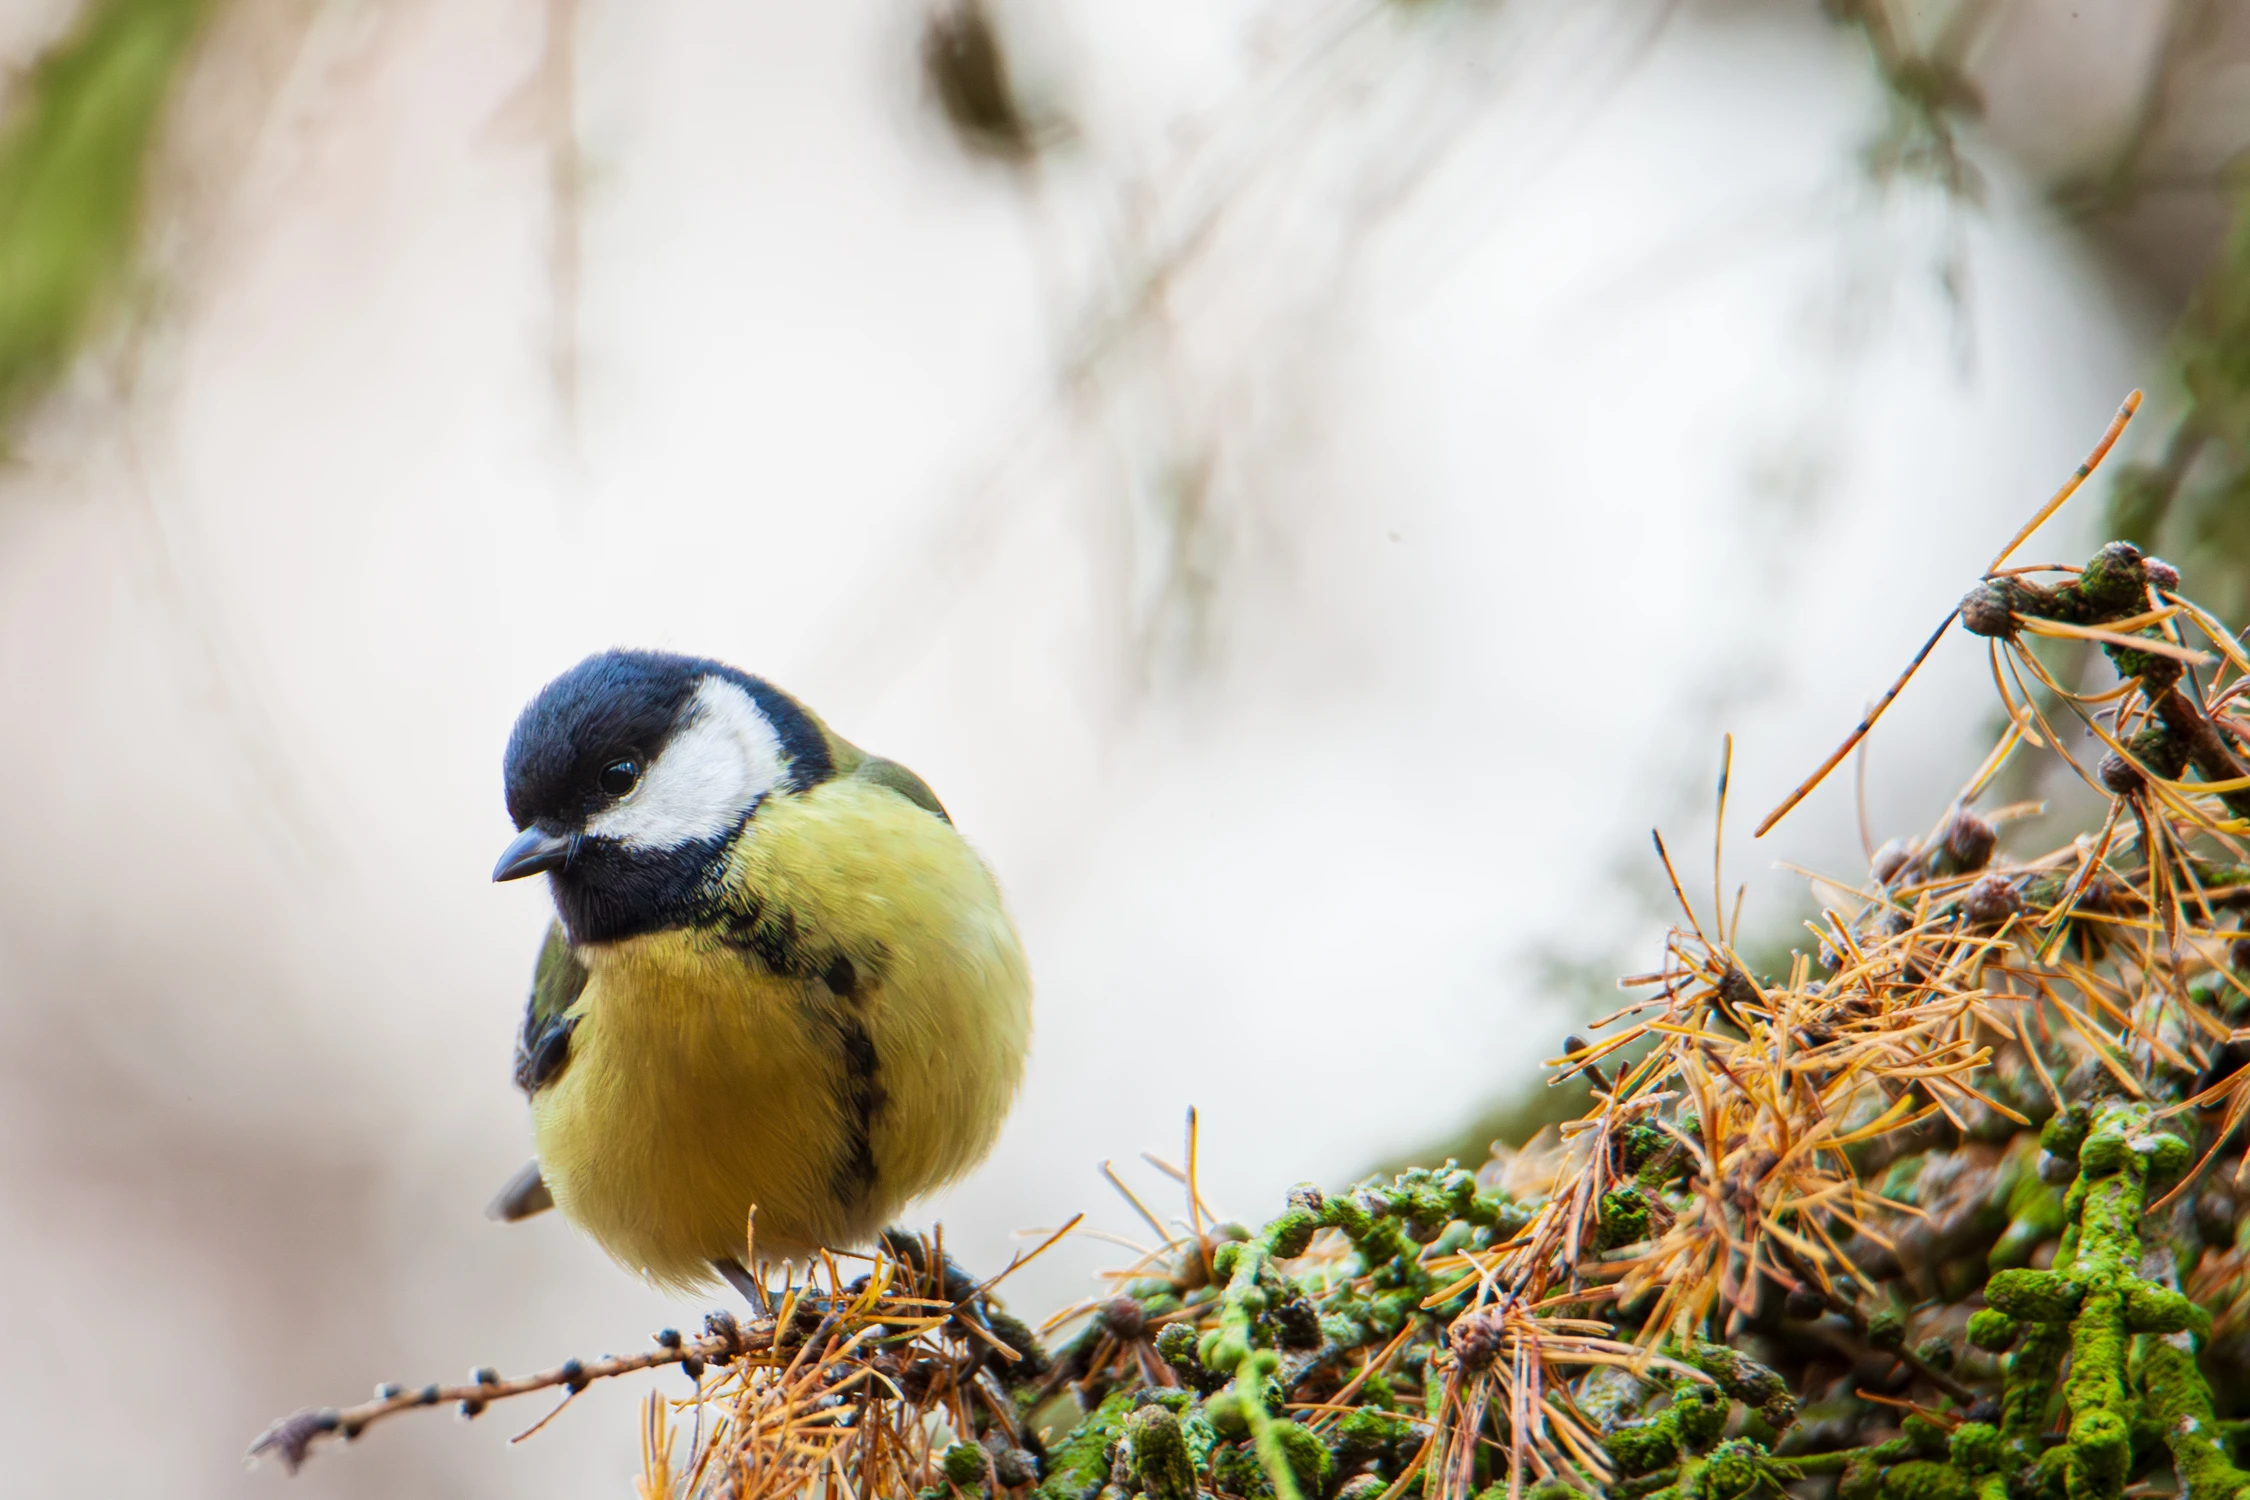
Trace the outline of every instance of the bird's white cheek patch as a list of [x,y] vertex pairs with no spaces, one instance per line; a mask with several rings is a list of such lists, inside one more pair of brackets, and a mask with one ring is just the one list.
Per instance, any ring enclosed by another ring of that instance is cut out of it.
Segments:
[[641,848],[662,849],[729,834],[758,801],[782,782],[786,769],[777,733],[744,691],[722,679],[708,678],[700,684],[685,724],[648,768],[634,793],[588,820],[587,833]]

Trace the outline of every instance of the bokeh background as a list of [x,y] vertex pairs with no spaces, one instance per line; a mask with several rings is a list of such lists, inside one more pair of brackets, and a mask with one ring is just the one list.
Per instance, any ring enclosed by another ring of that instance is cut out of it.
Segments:
[[[480,1208],[526,1153],[527,1120],[505,1077],[544,893],[485,880],[506,835],[497,756],[520,702],[585,651],[626,642],[713,653],[765,673],[936,785],[1008,887],[1041,984],[1031,1083],[997,1152],[919,1216],[980,1269],[1072,1213],[1134,1236],[1103,1159],[1166,1212],[1187,1107],[1200,1108],[1205,1190],[1224,1212],[1261,1217],[1289,1183],[1481,1144],[1619,972],[1651,965],[1668,903],[1646,834],[1659,825],[1706,904],[1721,734],[1736,744],[1726,891],[1748,881],[1745,929],[1779,955],[1808,900],[1785,861],[1851,876],[1865,857],[1849,771],[1756,846],[1747,828],[1830,747],[2138,384],[2151,393],[2116,462],[2030,551],[2067,561],[2107,531],[2161,547],[2201,597],[2237,613],[2250,594],[2250,246],[2233,228],[2250,117],[2250,8],[2230,0],[1142,0],[630,0],[0,0],[0,829],[0,1457],[10,1494],[365,1497],[629,1494],[639,1389],[598,1387],[530,1442],[506,1442],[535,1412],[397,1422],[289,1477],[240,1458],[268,1418],[371,1386],[618,1349],[699,1311],[635,1284],[555,1219],[497,1229]],[[1863,796],[1874,839],[1925,829],[1984,748],[1979,652],[1952,640],[1872,740]],[[1088,1237],[1021,1272],[1013,1300],[1032,1313],[1082,1297],[1125,1252]]]

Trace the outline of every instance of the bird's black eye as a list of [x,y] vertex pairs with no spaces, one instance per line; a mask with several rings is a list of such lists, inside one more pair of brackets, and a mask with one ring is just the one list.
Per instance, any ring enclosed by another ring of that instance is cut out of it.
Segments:
[[633,790],[641,777],[642,767],[636,758],[624,758],[610,763],[601,769],[598,778],[598,785],[605,794],[615,797],[625,796]]

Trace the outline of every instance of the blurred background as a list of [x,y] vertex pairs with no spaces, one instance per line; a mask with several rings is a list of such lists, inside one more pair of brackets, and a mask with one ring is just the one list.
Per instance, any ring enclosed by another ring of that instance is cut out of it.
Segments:
[[[239,1457],[269,1418],[369,1388],[618,1349],[701,1310],[639,1287],[554,1217],[502,1230],[480,1209],[527,1152],[528,1120],[506,1077],[545,893],[486,881],[506,836],[497,760],[515,710],[548,676],[612,643],[707,652],[766,674],[935,785],[1008,888],[1041,985],[1031,1082],[996,1154],[920,1215],[982,1271],[1073,1211],[1130,1238],[1140,1226],[1096,1170],[1105,1158],[1167,1213],[1180,1196],[1139,1153],[1179,1158],[1185,1110],[1200,1107],[1205,1191],[1224,1213],[1262,1219],[1288,1184],[1483,1144],[1619,972],[1653,967],[1670,903],[1646,835],[1659,825],[1706,915],[1720,735],[1736,737],[1726,897],[1747,880],[1744,931],[1781,962],[1810,898],[1781,860],[1854,878],[1865,859],[1849,768],[1760,844],[1747,831],[1838,739],[2138,384],[2150,400],[2103,476],[2021,558],[2070,561],[2105,534],[2128,534],[2184,564],[2190,591],[2238,616],[2250,597],[2250,237],[2234,228],[2250,120],[2250,7],[2221,0],[1192,0],[877,0],[0,0],[0,711],[10,754],[0,892],[0,1445],[17,1493],[362,1496],[626,1495],[642,1386],[600,1387],[521,1447],[505,1441],[537,1412],[397,1422],[289,1477]],[[1873,839],[1924,830],[1990,741],[1981,653],[1956,636],[1874,736],[1863,779]],[[1023,1271],[1012,1300],[1033,1314],[1082,1296],[1125,1251],[1087,1238]]]

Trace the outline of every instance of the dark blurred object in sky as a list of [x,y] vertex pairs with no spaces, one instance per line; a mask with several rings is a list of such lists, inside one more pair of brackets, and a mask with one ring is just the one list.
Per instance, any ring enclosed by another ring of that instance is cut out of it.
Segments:
[[1029,160],[1052,131],[1035,123],[1017,93],[1003,39],[984,0],[954,0],[934,6],[922,24],[921,59],[926,80],[944,117],[960,141],[971,151],[1017,164]]

